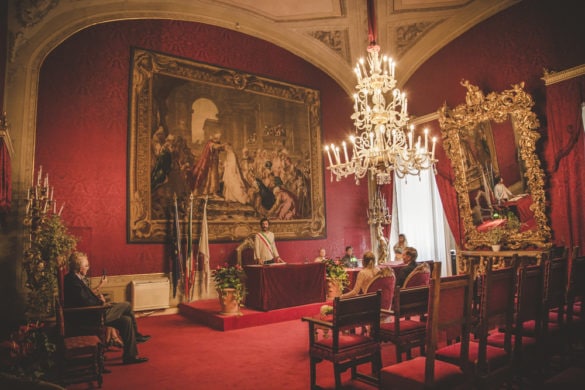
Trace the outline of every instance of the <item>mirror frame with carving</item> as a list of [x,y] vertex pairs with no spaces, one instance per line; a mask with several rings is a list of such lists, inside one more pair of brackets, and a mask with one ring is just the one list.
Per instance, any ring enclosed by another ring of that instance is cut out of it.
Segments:
[[439,110],[439,122],[441,129],[444,149],[451,162],[455,177],[454,184],[458,199],[458,205],[464,229],[464,240],[461,244],[468,249],[476,249],[490,244],[487,233],[478,231],[474,224],[468,189],[469,187],[461,145],[462,138],[466,133],[475,129],[479,123],[487,121],[499,123],[510,120],[519,144],[519,155],[525,165],[523,174],[527,184],[526,190],[532,197],[532,204],[529,208],[533,211],[537,228],[521,232],[508,229],[507,248],[516,249],[534,246],[541,248],[550,247],[550,229],[545,211],[544,173],[540,165],[540,161],[536,153],[536,142],[540,137],[538,120],[532,109],[534,102],[530,94],[524,91],[524,82],[513,85],[511,89],[498,93],[493,91],[486,96],[478,87],[471,84],[466,80],[462,80],[460,84],[467,88],[466,102],[450,110],[445,103]]

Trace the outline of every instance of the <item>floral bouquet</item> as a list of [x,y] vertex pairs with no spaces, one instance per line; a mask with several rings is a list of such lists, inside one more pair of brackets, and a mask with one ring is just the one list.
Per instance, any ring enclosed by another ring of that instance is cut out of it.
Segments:
[[326,277],[333,282],[338,282],[342,290],[349,285],[349,276],[345,269],[339,260],[328,259],[324,261],[326,268]]

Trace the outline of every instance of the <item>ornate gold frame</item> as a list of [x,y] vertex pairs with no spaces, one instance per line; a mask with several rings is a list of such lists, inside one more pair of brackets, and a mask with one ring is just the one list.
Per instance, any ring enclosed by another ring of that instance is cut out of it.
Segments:
[[[196,239],[200,236],[205,195],[200,195],[191,200],[188,176],[204,147],[204,143],[195,143],[190,137],[190,121],[193,110],[192,102],[198,99],[214,100],[218,108],[217,119],[208,119],[211,133],[222,130],[222,142],[229,143],[238,153],[244,149],[266,153],[286,153],[293,167],[302,173],[306,190],[305,211],[286,217],[277,217],[268,214],[269,210],[259,210],[250,202],[243,203],[225,200],[217,196],[210,196],[207,203],[208,237],[211,242],[225,242],[240,241],[259,229],[259,220],[264,217],[271,218],[271,229],[280,240],[326,238],[325,210],[321,140],[320,91],[310,88],[152,51],[136,48],[132,54],[131,94],[130,99],[128,175],[128,213],[127,234],[129,243],[163,243],[169,241],[176,213],[182,235],[187,235],[192,210],[192,234]],[[153,189],[152,174],[157,159],[153,140],[159,130],[173,146],[171,172],[175,174],[173,181],[167,177],[158,188]],[[287,189],[284,182],[280,191]],[[219,157],[221,163],[225,157]]]
[[524,92],[524,82],[512,85],[512,89],[506,90],[500,93],[492,92],[485,96],[479,88],[464,80],[460,83],[467,88],[466,103],[450,109],[445,104],[439,111],[439,122],[442,130],[443,144],[446,154],[450,158],[455,177],[454,185],[458,196],[458,204],[465,234],[463,246],[468,249],[476,249],[490,244],[487,234],[478,231],[473,222],[466,174],[461,145],[461,138],[468,132],[473,130],[480,122],[493,121],[500,123],[510,119],[518,140],[520,157],[524,163],[524,174],[527,184],[527,190],[531,194],[533,202],[531,207],[536,223],[536,229],[522,232],[509,230],[506,245],[510,250],[532,246],[543,248],[550,246],[550,230],[545,212],[544,174],[540,162],[536,152],[536,141],[541,137],[538,132],[539,122],[532,110],[534,102],[530,94]]

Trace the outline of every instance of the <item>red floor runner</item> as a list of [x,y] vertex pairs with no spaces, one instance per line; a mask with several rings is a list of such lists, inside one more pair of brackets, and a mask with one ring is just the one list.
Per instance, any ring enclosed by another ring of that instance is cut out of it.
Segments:
[[[137,319],[140,332],[153,336],[151,340],[139,346],[140,355],[149,357],[150,361],[144,364],[121,366],[121,351],[107,352],[106,366],[113,372],[104,376],[103,389],[207,389],[269,390],[276,389],[304,390],[309,389],[308,325],[300,320],[295,320],[225,332],[217,331],[195,323],[179,315],[171,315]],[[332,365],[327,361],[317,365],[317,383],[325,389],[334,389]],[[371,386],[357,381],[351,381],[349,370],[343,374],[344,389],[375,389]],[[385,343],[382,348],[383,365],[394,363],[394,346]],[[68,389],[86,389],[89,385],[81,384],[68,387]],[[369,370],[369,365],[363,365],[363,371]]]

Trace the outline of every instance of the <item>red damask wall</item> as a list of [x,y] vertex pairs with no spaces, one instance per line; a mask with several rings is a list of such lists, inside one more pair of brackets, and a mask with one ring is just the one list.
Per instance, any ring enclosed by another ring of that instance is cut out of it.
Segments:
[[[352,103],[340,87],[321,71],[295,56],[271,44],[236,32],[201,24],[161,20],[116,22],[94,26],[72,36],[52,52],[43,64],[40,76],[36,149],[36,165],[42,165],[55,189],[55,195],[59,202],[66,201],[63,217],[74,234],[81,238],[78,247],[90,255],[95,274],[106,268],[110,274],[168,272],[171,246],[159,244],[130,244],[126,243],[128,102],[130,51],[132,46],[149,49],[307,86],[321,91],[323,139],[337,143],[336,130],[350,128],[349,117]],[[332,184],[327,176],[325,182],[326,189],[327,239],[281,242],[277,245],[283,258],[292,262],[315,258],[319,247],[325,247],[332,255],[341,255],[345,245],[354,245],[359,255],[369,246],[369,231],[365,214],[367,202],[367,186],[356,187],[351,180]],[[211,267],[235,257],[234,250],[238,243],[211,244]]]

